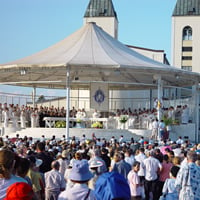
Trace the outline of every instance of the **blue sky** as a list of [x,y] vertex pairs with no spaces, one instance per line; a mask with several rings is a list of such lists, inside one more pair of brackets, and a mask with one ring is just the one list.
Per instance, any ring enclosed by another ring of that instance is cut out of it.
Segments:
[[[83,23],[83,16],[90,0],[0,0],[0,64],[18,59],[35,53],[54,44],[63,39],[82,27]],[[170,62],[171,54],[171,16],[177,0],[112,0],[119,20],[119,36],[118,38],[122,43],[146,48],[164,50]],[[30,94],[32,90],[31,88],[26,88],[10,87],[3,85],[0,86],[0,91],[18,93],[25,93]],[[38,95],[46,93],[48,95],[65,94],[65,92],[49,91],[37,90]]]

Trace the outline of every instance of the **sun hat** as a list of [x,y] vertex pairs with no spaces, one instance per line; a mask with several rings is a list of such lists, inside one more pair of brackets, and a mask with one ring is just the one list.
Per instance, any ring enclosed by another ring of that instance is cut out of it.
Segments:
[[13,184],[7,189],[6,196],[4,199],[5,200],[28,200],[32,199],[32,198],[34,195],[32,188],[30,185],[24,182],[18,182]]
[[90,169],[91,168],[95,168],[98,167],[103,166],[103,162],[102,162],[98,160],[92,160],[89,164]]
[[73,165],[69,175],[70,180],[79,181],[85,181],[90,180],[93,176],[94,175],[90,172],[89,167],[89,165],[87,161],[88,160],[77,160],[73,162]]

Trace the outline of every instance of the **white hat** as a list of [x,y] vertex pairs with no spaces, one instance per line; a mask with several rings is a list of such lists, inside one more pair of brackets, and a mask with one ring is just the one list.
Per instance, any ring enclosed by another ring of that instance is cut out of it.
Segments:
[[89,163],[89,167],[92,168],[103,166],[103,162],[98,160],[93,160]]

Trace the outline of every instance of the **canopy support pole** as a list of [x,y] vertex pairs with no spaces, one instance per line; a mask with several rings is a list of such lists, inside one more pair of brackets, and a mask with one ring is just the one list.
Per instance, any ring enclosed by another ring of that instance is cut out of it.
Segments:
[[33,108],[35,108],[35,104],[36,92],[36,87],[35,86],[33,87],[32,98],[33,104]]
[[192,88],[192,93],[194,94],[192,94],[194,102],[193,113],[194,113],[193,120],[194,118],[195,128],[195,142],[199,142],[199,86],[197,82]]
[[66,138],[68,142],[69,140],[69,119],[70,103],[70,82],[69,77],[70,79],[70,73],[69,66],[67,66],[66,81]]
[[161,111],[162,105],[162,98],[163,88],[162,83],[161,76],[158,76],[157,83],[158,81],[158,92],[157,97],[158,101],[157,106],[157,117],[160,122],[162,116],[160,115],[162,115]]

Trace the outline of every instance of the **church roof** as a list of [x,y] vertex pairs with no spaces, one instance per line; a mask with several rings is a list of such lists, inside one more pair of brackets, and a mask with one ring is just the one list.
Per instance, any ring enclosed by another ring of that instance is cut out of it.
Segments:
[[200,0],[177,0],[177,2],[173,12],[173,16],[195,16],[200,15]]
[[116,13],[113,5],[112,0],[90,0],[90,1],[86,10],[84,17],[116,17],[117,19],[117,15]]

